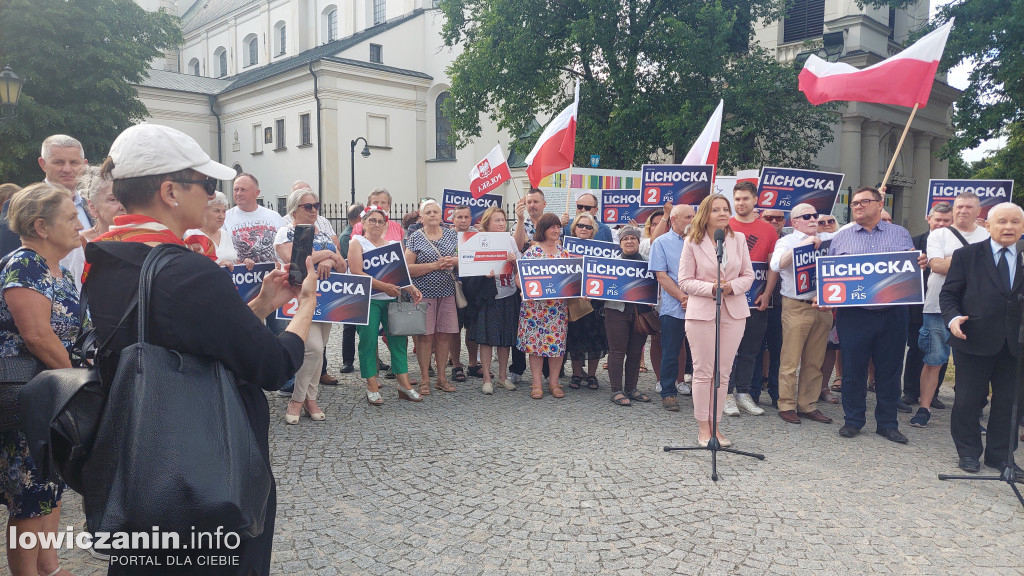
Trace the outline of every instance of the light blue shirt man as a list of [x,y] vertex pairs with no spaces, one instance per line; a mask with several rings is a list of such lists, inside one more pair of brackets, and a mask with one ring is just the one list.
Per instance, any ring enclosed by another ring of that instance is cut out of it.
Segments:
[[[650,272],[666,272],[671,279],[678,281],[680,260],[685,238],[671,229],[655,239],[651,246],[649,268]],[[667,293],[663,287],[660,289],[661,306],[660,315],[666,315],[685,320],[685,310],[682,306],[680,301]]]

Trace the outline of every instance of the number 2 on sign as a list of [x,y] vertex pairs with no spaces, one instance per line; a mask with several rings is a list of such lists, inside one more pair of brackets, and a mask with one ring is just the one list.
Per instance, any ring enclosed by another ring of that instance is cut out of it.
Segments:
[[587,296],[602,296],[604,292],[604,287],[602,281],[597,279],[590,279],[587,284]]
[[654,187],[652,187],[645,190],[645,200],[647,204],[661,204],[661,189]]
[[611,223],[618,221],[617,209],[611,208],[606,208],[604,214],[605,214],[604,218],[605,222]]
[[529,297],[534,298],[540,297],[542,295],[542,291],[540,282],[536,281],[528,281],[526,284],[526,293]]
[[810,290],[809,279],[809,274],[806,272],[800,272],[798,275],[798,281],[799,291],[802,293],[806,292]]
[[284,315],[289,317],[293,317],[297,313],[298,305],[298,299],[293,298],[285,305],[284,310]]
[[760,204],[763,206],[769,207],[774,206],[777,196],[775,192],[771,190],[766,190],[762,192]]
[[451,222],[453,217],[454,209],[453,207],[446,207],[444,212],[444,216],[443,220],[446,222]]
[[839,304],[846,301],[846,288],[844,284],[838,283],[831,283],[825,285],[823,288],[825,302],[829,304]]

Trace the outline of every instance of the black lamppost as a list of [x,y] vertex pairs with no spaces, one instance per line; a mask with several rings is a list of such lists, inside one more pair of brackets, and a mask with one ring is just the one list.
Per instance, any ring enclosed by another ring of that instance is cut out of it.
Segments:
[[0,72],[0,121],[6,121],[14,118],[16,114],[16,110],[20,97],[24,80],[16,75],[9,66],[5,66],[2,72]]
[[371,155],[368,145],[368,143],[364,137],[360,137],[351,141],[351,203],[355,205],[355,170],[354,165],[355,149],[358,141],[362,140],[364,144],[364,148],[361,152],[361,156],[365,158]]

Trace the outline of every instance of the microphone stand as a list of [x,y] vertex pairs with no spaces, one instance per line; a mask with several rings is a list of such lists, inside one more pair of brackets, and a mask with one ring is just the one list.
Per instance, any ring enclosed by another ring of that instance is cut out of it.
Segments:
[[718,420],[717,407],[717,400],[720,383],[720,350],[722,297],[721,288],[721,272],[724,248],[723,243],[716,242],[717,270],[717,281],[715,293],[716,306],[715,329],[715,351],[713,373],[714,386],[712,390],[712,425],[711,436],[706,447],[698,446],[678,447],[664,446],[663,450],[667,452],[674,451],[710,451],[712,456],[711,465],[712,465],[711,478],[713,482],[718,482],[717,463],[717,453],[721,451],[764,460],[766,456],[762,454],[740,451],[735,449],[722,447],[717,437]]
[[[1024,506],[1024,497],[1016,485],[1017,481],[1024,482],[1024,477],[1016,473],[1014,459],[1014,450],[1017,444],[1019,398],[1024,378],[1024,307],[1022,307],[1022,323],[1018,333],[1018,352],[1016,372],[1017,380],[1013,392],[1013,398],[1010,423],[1010,435],[1006,462],[1003,470],[999,476],[974,476],[938,474],[938,480],[997,481],[1006,482],[1013,491],[1021,505]],[[1024,303],[1024,295],[1018,295],[1018,303]]]

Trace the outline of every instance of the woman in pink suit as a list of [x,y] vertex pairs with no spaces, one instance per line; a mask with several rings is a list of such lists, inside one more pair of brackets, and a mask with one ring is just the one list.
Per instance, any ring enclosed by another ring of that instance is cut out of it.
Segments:
[[[689,340],[694,363],[693,388],[694,415],[699,425],[698,443],[702,446],[708,445],[712,431],[711,420],[715,342],[716,291],[721,290],[722,296],[720,359],[720,379],[717,404],[717,416],[720,423],[728,388],[728,379],[736,353],[744,332],[746,319],[749,315],[745,294],[752,284],[754,278],[744,234],[730,230],[728,223],[731,213],[729,201],[721,194],[712,194],[701,203],[685,240],[680,260],[679,287],[689,295],[686,312],[685,328]],[[719,228],[725,231],[724,253],[722,263],[721,284],[717,284],[717,262],[714,234]],[[724,448],[732,444],[718,430],[717,438]]]

